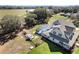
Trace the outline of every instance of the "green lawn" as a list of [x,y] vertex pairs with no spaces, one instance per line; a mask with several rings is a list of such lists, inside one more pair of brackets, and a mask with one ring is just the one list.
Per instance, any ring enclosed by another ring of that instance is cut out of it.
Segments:
[[72,53],[75,54],[79,54],[79,48],[75,48],[74,52]]
[[54,15],[49,19],[49,20],[48,24],[51,25],[54,21],[62,19],[65,20],[66,19],[67,21],[68,18],[60,15],[58,14]]
[[67,19],[67,17],[62,16],[58,14],[52,16],[54,17],[52,18],[57,19]]
[[31,33],[34,34],[35,34],[36,30],[40,28],[41,26],[42,25],[37,25],[35,26],[31,29],[30,30]]
[[44,43],[37,47],[33,49],[31,49],[33,50],[28,53],[32,54],[68,54],[70,52],[65,51],[60,47],[53,43],[47,40],[44,40]]
[[36,38],[32,39],[32,43],[36,46],[38,46],[42,44],[43,43],[43,39],[42,41],[41,36],[35,35],[35,37]]
[[39,46],[35,48],[31,51],[30,50],[29,54],[51,54],[50,50],[47,44],[45,43],[44,43]]

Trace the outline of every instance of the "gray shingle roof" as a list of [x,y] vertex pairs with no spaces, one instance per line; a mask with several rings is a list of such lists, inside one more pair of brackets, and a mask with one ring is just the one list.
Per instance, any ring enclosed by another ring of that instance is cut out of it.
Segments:
[[54,38],[55,39],[60,40],[58,41],[69,43],[69,40],[62,37],[56,35],[52,33],[50,33],[50,36]]
[[61,25],[68,26],[72,28],[76,28],[73,23],[72,23],[68,21],[62,20],[63,19],[59,20],[58,20],[53,23],[54,26],[56,24]]
[[[75,27],[73,23],[64,20],[58,20],[56,21],[52,24],[52,28],[53,30],[50,32],[52,35],[53,36],[59,40],[60,40],[65,42],[68,43],[70,39],[72,39],[73,36],[72,35],[73,34],[73,31],[75,29]],[[53,31],[54,31],[56,32],[59,33],[59,31],[61,32],[62,36],[60,37],[58,36],[58,34],[57,35],[53,34]],[[61,30],[57,31],[56,29],[53,28],[59,28]],[[61,25],[60,27],[59,25]],[[60,38],[60,39],[59,38]]]

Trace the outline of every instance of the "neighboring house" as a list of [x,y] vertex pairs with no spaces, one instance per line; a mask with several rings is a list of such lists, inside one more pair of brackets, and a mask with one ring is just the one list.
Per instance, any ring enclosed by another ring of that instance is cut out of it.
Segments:
[[79,17],[79,12],[77,13],[73,13],[71,14],[71,18],[75,20],[75,19],[79,19],[78,15]]
[[47,25],[47,24],[42,26],[37,33],[46,38],[53,42],[58,44],[68,50],[70,50],[74,44],[78,36],[78,33],[76,33],[76,28],[73,23],[69,22],[65,20],[59,20],[55,21],[52,25],[52,26]]

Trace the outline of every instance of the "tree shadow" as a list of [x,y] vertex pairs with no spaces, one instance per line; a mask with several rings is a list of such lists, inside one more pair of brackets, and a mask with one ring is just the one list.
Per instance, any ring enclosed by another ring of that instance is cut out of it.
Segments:
[[10,40],[11,40],[16,37],[16,35],[13,31],[13,33],[6,34],[4,35],[0,35],[0,45],[2,46],[3,45]]
[[65,49],[55,43],[50,41],[50,40],[47,39],[42,37],[42,40],[46,42],[48,45],[51,52],[54,53],[59,52],[65,54],[71,54],[72,52]]
[[23,28],[20,28],[20,29],[13,32],[9,31],[11,32],[0,34],[0,45],[4,45],[6,43],[10,40],[13,40],[16,36],[17,38],[17,34],[23,30]]

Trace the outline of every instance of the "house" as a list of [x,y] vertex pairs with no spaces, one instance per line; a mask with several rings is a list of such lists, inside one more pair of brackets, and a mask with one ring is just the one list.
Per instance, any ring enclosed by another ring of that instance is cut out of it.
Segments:
[[78,19],[79,19],[78,15],[79,17],[79,12],[75,13],[73,13],[71,14],[71,18],[75,20]]
[[76,28],[73,23],[70,22],[65,20],[55,20],[57,21],[53,22],[54,23],[50,26],[46,24],[41,27],[37,33],[46,38],[55,43],[56,43],[61,46],[68,50],[70,50],[73,46],[78,36],[78,33],[76,32]]

